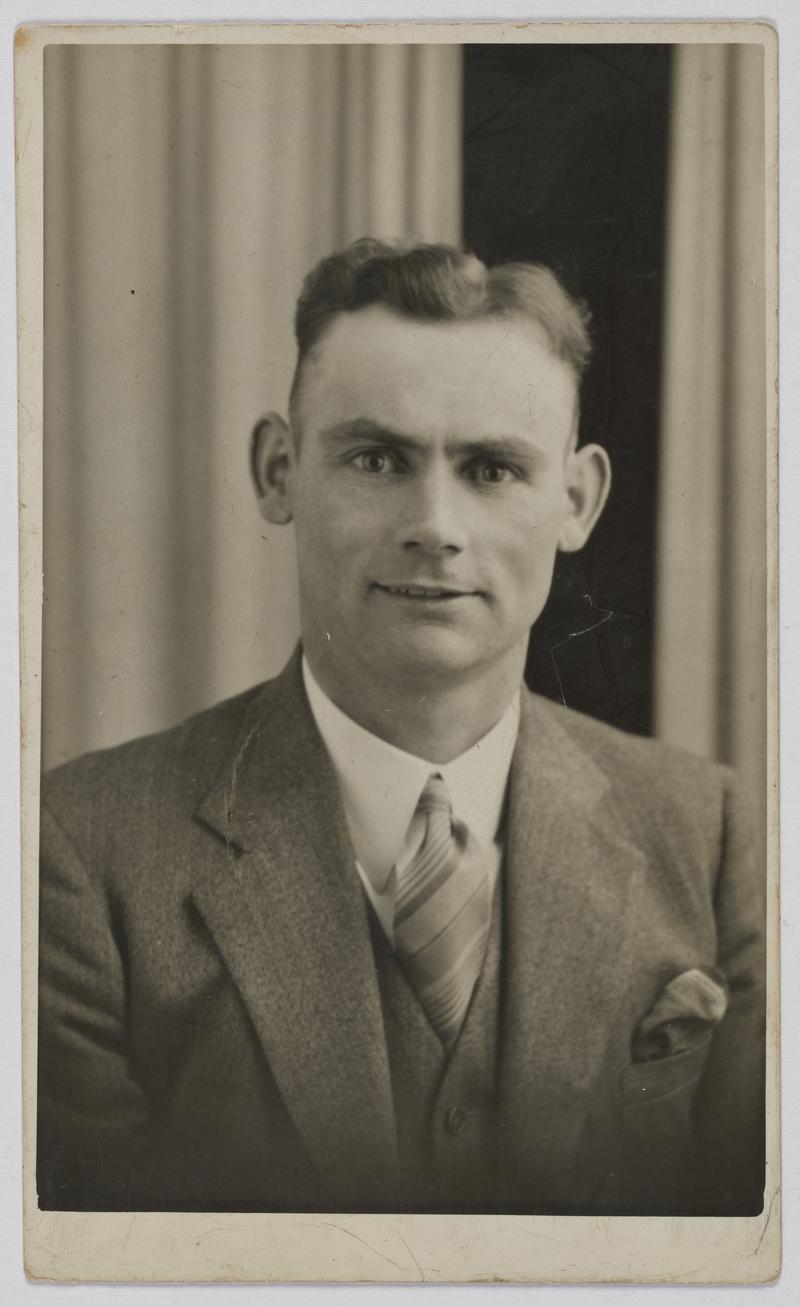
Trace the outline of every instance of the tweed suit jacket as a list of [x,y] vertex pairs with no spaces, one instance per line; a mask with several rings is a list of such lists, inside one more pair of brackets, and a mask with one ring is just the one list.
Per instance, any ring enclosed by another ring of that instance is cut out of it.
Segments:
[[[392,1089],[368,916],[333,773],[306,701],[297,654],[280,677],[163,733],[69,763],[44,778],[41,831],[38,1185],[40,1207],[72,1209],[392,1211],[400,1205],[392,1179],[398,1158]],[[761,1210],[763,1185],[763,875],[754,862],[732,776],[727,770],[620,732],[526,693],[510,780],[503,887],[502,994],[493,1167],[463,1199],[463,1210],[583,1213],[749,1213]],[[633,1057],[635,1034],[671,979],[695,967],[713,967],[729,988],[729,1010],[690,1050],[642,1062]]]

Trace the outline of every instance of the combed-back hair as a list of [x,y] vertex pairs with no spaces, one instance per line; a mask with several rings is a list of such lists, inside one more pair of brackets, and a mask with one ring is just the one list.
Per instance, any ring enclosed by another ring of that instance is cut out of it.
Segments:
[[553,271],[540,263],[512,262],[488,267],[472,253],[448,244],[414,244],[362,238],[320,261],[306,276],[296,307],[295,323],[298,357],[289,407],[295,407],[303,365],[313,354],[331,321],[338,315],[379,303],[399,314],[418,320],[439,321],[518,316],[531,320],[540,326],[554,355],[572,368],[579,384],[592,349],[588,331],[589,313],[584,303],[569,295]]

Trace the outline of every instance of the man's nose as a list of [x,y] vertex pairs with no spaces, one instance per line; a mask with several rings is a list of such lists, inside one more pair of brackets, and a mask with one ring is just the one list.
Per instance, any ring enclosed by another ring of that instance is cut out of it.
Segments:
[[467,538],[466,506],[463,501],[463,491],[449,469],[432,469],[415,477],[409,487],[404,511],[399,528],[400,543],[406,548],[430,552],[460,552],[466,547]]

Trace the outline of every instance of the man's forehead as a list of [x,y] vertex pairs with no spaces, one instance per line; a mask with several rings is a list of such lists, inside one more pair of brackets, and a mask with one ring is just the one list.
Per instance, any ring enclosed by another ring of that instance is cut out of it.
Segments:
[[383,305],[376,304],[354,311],[339,313],[327,327],[315,351],[321,361],[327,355],[341,361],[342,355],[349,355],[366,364],[374,360],[383,363],[388,353],[397,366],[418,364],[434,357],[462,366],[471,373],[476,368],[507,365],[515,361],[522,366],[547,355],[556,367],[560,365],[550,350],[544,330],[532,319],[525,319],[519,316],[486,316],[467,319],[426,320],[400,314]]
[[404,317],[377,304],[355,312],[341,313],[329,326],[315,350],[308,378],[310,390],[320,399],[336,396],[356,400],[360,394],[391,396],[406,387],[446,404],[472,404],[483,410],[517,408],[533,417],[540,411],[564,406],[573,412],[577,386],[571,367],[554,356],[543,330],[535,322],[515,317],[487,317],[462,321],[427,321]]

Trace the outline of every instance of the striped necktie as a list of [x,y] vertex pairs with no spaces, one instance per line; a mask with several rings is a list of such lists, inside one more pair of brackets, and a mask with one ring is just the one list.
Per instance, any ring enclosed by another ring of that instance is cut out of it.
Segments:
[[443,778],[434,773],[424,787],[417,810],[426,822],[421,845],[406,867],[396,867],[396,894],[394,924],[395,949],[431,1023],[448,1053],[454,1047],[483,963],[491,916],[491,895],[485,856],[465,825],[453,819],[450,798]]

